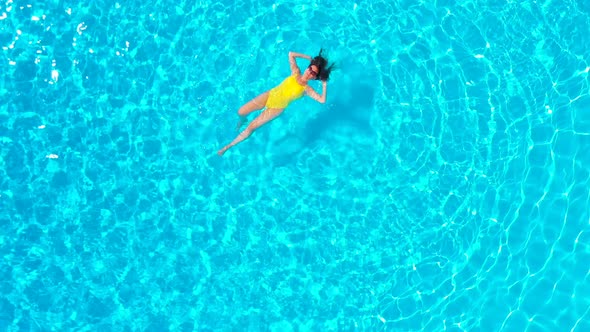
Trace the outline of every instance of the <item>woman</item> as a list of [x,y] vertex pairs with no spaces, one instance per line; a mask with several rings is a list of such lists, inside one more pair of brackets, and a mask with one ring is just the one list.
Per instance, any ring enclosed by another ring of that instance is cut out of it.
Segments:
[[[326,99],[326,88],[330,73],[333,68],[333,64],[328,67],[328,60],[322,56],[322,51],[321,49],[319,55],[313,58],[304,54],[289,52],[289,60],[291,71],[291,76],[287,77],[280,85],[256,97],[241,107],[238,111],[240,118],[237,129],[239,129],[245,121],[248,114],[266,107],[266,109],[251,122],[246,129],[239,134],[232,142],[218,151],[218,155],[222,156],[228,149],[248,138],[256,129],[278,117],[291,102],[303,96],[304,93],[321,103],[325,103]],[[313,88],[308,85],[308,81],[318,79],[322,81],[323,88],[322,95],[319,95]],[[297,57],[311,60],[310,64],[302,74],[296,62]]]

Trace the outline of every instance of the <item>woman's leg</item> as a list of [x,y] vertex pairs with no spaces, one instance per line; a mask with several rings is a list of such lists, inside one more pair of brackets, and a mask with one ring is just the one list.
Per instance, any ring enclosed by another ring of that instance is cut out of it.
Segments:
[[236,129],[237,131],[241,127],[246,120],[247,115],[255,111],[262,109],[265,105],[268,99],[269,92],[267,91],[254,98],[245,104],[238,110],[238,114],[240,117],[240,119]]
[[223,148],[218,151],[218,155],[222,156],[228,149],[241,142],[248,138],[256,129],[278,117],[283,111],[283,109],[266,109],[248,125],[248,127],[237,136],[231,143],[227,145]]

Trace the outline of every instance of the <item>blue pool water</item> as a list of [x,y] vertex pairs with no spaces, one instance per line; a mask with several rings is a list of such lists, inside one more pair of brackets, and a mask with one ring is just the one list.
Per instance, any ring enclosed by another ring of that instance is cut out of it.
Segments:
[[[590,82],[590,2],[586,1],[379,1],[233,2],[183,1],[7,1],[0,2],[0,102],[0,331],[14,331],[586,331],[590,330]],[[235,137],[236,111],[242,104],[279,83],[289,72],[288,51],[316,55],[321,46],[338,65],[328,84],[328,101],[324,106],[306,97],[293,103],[283,115],[219,158],[215,152]]]

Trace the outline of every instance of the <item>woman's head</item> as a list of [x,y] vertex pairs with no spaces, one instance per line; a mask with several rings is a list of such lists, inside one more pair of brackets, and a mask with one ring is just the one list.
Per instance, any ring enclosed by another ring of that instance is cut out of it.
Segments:
[[319,55],[318,55],[312,59],[308,70],[312,71],[315,75],[315,79],[326,81],[328,80],[331,72],[334,68],[334,64],[327,65],[329,60],[322,56],[323,49],[320,49]]

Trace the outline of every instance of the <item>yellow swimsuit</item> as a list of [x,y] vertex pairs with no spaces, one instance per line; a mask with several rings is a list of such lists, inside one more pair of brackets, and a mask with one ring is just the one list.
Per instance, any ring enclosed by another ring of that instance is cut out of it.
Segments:
[[301,97],[302,96],[306,86],[302,86],[297,82],[296,75],[293,75],[288,77],[279,85],[271,90],[270,90],[268,98],[266,103],[266,107],[269,108],[283,109],[287,107],[291,102]]

